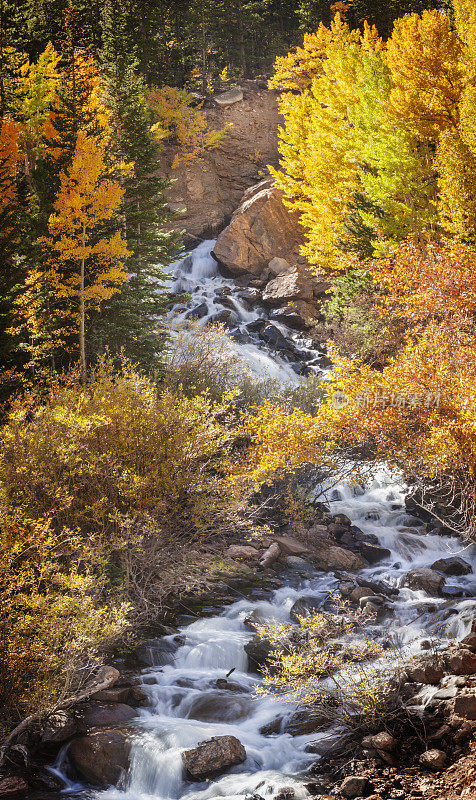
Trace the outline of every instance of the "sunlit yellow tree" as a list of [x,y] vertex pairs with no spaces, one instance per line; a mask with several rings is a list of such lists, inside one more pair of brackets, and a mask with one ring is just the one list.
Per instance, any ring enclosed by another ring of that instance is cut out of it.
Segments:
[[[80,359],[83,373],[86,369],[86,318],[89,310],[99,309],[102,301],[111,297],[129,277],[123,265],[129,252],[119,230],[109,234],[105,231],[104,224],[113,221],[121,202],[123,191],[118,180],[112,177],[106,163],[106,150],[104,142],[79,131],[73,160],[70,169],[61,175],[61,187],[48,226],[50,236],[42,238],[41,243],[46,250],[49,263],[48,277],[57,297],[65,299],[77,308]],[[123,172],[131,168],[123,165]]]

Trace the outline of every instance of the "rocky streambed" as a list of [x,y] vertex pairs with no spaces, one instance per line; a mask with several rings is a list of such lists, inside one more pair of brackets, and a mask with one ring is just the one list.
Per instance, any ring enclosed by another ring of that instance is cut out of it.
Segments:
[[[320,507],[312,524],[280,529],[258,548],[250,544],[229,546],[228,557],[245,562],[266,579],[276,580],[282,585],[239,598],[217,613],[182,621],[179,627],[141,645],[135,654],[143,666],[138,675],[123,672],[120,663],[104,674],[102,688],[74,707],[55,714],[37,732],[37,753],[57,755],[55,767],[47,774],[63,783],[65,795],[102,800],[150,800],[154,798],[186,798],[198,800],[220,797],[291,800],[308,796],[389,797],[425,796],[419,785],[461,755],[476,728],[476,576],[476,548],[443,533],[431,522],[424,522],[406,508],[403,488],[382,472],[365,491],[361,486],[334,486],[327,512]],[[268,649],[253,633],[253,621],[296,622],[297,616],[328,607],[330,593],[339,592],[352,606],[369,612],[368,633],[377,640],[391,642],[404,654],[405,668],[399,683],[407,705],[408,726],[391,716],[381,729],[360,730],[351,735],[334,721],[255,692]]]

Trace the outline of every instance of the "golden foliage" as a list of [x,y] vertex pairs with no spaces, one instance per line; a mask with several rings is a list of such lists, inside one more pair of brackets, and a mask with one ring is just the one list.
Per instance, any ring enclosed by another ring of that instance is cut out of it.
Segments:
[[333,599],[336,613],[318,613],[298,617],[297,626],[284,623],[255,625],[259,637],[270,643],[272,649],[265,672],[263,685],[257,688],[257,694],[277,694],[287,702],[309,706],[323,713],[323,727],[332,720],[355,725],[358,718],[368,720],[379,716],[384,710],[391,668],[389,664],[372,665],[372,661],[384,658],[384,647],[361,632],[362,623],[370,620],[363,612],[354,611],[336,595]]
[[452,26],[449,17],[436,11],[423,11],[421,16],[417,14],[408,15],[397,21],[392,35],[387,44],[387,60],[393,83],[390,99],[393,112],[408,124],[420,138],[437,138],[440,132],[457,126],[459,117],[458,106],[464,88],[467,83],[467,76],[462,59],[464,46]]
[[184,90],[176,87],[165,86],[154,87],[149,91],[147,99],[156,122],[152,127],[152,131],[158,141],[175,140],[180,148],[176,155],[172,167],[176,168],[180,163],[197,160],[207,152],[216,148],[226,135],[227,129],[213,130],[209,128],[205,113],[198,108],[192,105],[194,101],[192,96]]
[[[119,374],[105,361],[93,373],[87,386],[74,374],[54,384],[46,398],[29,392],[15,401],[0,434],[0,536],[3,556],[0,572],[2,652],[0,656],[1,683],[5,696],[3,705],[13,714],[41,707],[55,700],[68,684],[78,666],[85,666],[125,633],[140,613],[142,623],[149,622],[160,609],[147,601],[153,591],[159,598],[167,551],[174,553],[177,564],[180,546],[190,555],[190,549],[208,529],[215,530],[216,520],[229,503],[227,464],[230,435],[226,428],[228,403],[212,403],[204,394],[189,399],[178,391],[160,390],[125,363]],[[180,556],[183,562],[183,581],[187,577],[186,557]]]

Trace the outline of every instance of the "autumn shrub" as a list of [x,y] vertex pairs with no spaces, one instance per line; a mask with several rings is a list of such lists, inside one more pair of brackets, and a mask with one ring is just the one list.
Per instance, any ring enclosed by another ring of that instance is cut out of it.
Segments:
[[107,360],[101,361],[86,384],[75,373],[56,381],[45,398],[30,391],[14,402],[1,432],[0,475],[0,530],[3,560],[0,572],[3,642],[0,666],[2,690],[7,695],[4,706],[14,715],[40,707],[63,693],[79,667],[84,668],[131,627],[151,625],[160,613],[165,596],[188,584],[194,547],[199,550],[204,537],[216,535],[231,504],[227,468],[230,434],[225,426],[229,407],[202,394],[191,397],[169,387],[161,389],[126,363],[116,373]]
[[280,391],[279,384],[271,379],[259,380],[251,371],[235,347],[224,325],[220,323],[203,326],[199,321],[192,321],[173,332],[167,355],[164,380],[166,384],[175,390],[180,389],[190,397],[205,391],[212,400],[219,400],[227,393],[233,393],[235,406],[246,408],[259,403],[266,397],[277,396]]
[[207,152],[217,147],[227,133],[226,128],[219,130],[211,129],[208,124],[205,113],[195,104],[193,95],[189,94],[186,90],[170,86],[152,87],[149,92],[147,98],[155,122],[152,128],[153,133],[158,141],[169,141],[178,145],[179,151],[175,156],[173,167],[199,159]]
[[391,680],[401,660],[400,654],[390,646],[371,638],[365,627],[373,621],[373,616],[352,608],[337,595],[331,598],[333,606],[330,610],[297,617],[297,623],[268,623],[255,625],[258,636],[270,644],[271,650],[264,672],[264,682],[255,690],[260,694],[276,695],[286,702],[310,708],[322,714],[324,728],[331,722],[352,726],[364,723],[370,725],[389,711],[389,704]]

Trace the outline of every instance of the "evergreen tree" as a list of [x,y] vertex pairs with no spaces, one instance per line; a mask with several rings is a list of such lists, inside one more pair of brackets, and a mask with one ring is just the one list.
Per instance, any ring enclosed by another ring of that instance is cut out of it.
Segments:
[[152,120],[145,100],[146,86],[138,71],[135,50],[127,35],[125,14],[108,0],[105,5],[102,21],[103,43],[101,54],[105,104],[109,110],[117,159],[135,163],[133,173],[123,180],[124,195],[122,207],[123,234],[131,255],[127,262],[131,277],[120,293],[104,304],[100,314],[93,320],[92,343],[98,352],[107,348],[114,353],[124,352],[137,363],[148,369],[157,363],[163,338],[158,331],[159,321],[165,310],[166,294],[163,289],[163,266],[171,262],[178,246],[178,235],[164,232],[163,228],[170,216],[163,193],[166,183],[157,176],[158,147],[150,131]]

